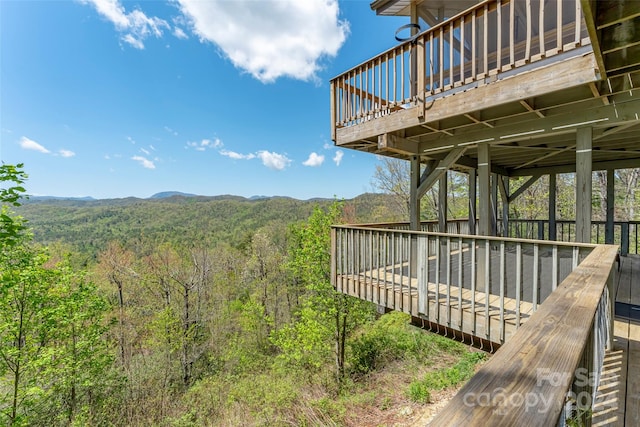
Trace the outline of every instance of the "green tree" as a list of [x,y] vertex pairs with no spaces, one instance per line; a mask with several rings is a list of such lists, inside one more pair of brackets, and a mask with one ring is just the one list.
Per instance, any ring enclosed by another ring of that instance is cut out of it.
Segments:
[[3,165],[0,171],[0,180],[14,185],[0,190],[0,200],[2,204],[2,236],[0,240],[0,419],[4,425],[50,424],[57,425],[73,424],[82,418],[88,423],[104,417],[104,393],[119,381],[109,374],[112,363],[109,350],[103,338],[106,303],[96,292],[95,287],[87,282],[82,274],[72,271],[68,262],[52,263],[45,248],[34,247],[22,221],[9,212],[7,205],[18,206],[23,181],[26,177],[20,166]]
[[331,286],[330,265],[330,229],[331,225],[340,222],[342,204],[336,201],[326,212],[319,208],[315,209],[307,222],[295,227],[293,231],[295,244],[290,253],[289,266],[304,284],[306,293],[296,320],[273,335],[274,342],[283,352],[281,356],[285,360],[303,364],[308,367],[319,367],[333,356],[335,366],[335,377],[338,384],[342,383],[345,373],[345,354],[347,338],[357,325],[371,318],[372,308],[370,304],[338,292]]

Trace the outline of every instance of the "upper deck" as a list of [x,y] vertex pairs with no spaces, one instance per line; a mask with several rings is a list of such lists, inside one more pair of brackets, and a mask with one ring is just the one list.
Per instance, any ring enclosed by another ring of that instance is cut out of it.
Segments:
[[[593,128],[593,169],[634,167],[640,165],[638,114],[640,107],[636,89],[640,84],[634,51],[640,39],[640,30],[624,40],[619,31],[612,35],[613,21],[620,29],[626,22],[636,26],[640,12],[621,8],[617,16],[603,10],[603,3],[584,0],[543,1],[537,0],[487,0],[474,5],[472,1],[444,3],[469,8],[448,19],[438,20],[427,6],[438,8],[438,1],[378,0],[371,5],[380,14],[417,14],[430,25],[428,29],[334,78],[331,82],[331,114],[332,134],[336,145],[382,155],[408,159],[417,155],[421,162],[441,160],[451,151],[458,151],[452,169],[477,168],[477,144],[491,144],[492,170],[504,176],[531,175],[534,168],[540,174],[546,169],[559,173],[575,171],[576,128],[587,125]],[[455,11],[441,9],[441,15]]]

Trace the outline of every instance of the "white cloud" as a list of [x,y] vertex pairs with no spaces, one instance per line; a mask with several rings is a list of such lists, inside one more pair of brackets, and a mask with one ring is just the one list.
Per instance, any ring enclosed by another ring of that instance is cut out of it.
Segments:
[[149,17],[138,8],[128,13],[119,0],[79,0],[83,3],[92,5],[97,11],[101,15],[112,23],[121,34],[121,40],[135,48],[140,49],[144,49],[144,40],[150,36],[161,37],[164,29],[170,29],[169,25],[166,21],[156,17]]
[[333,160],[337,166],[339,166],[341,162],[344,155],[344,152],[340,150],[338,150],[333,158]]
[[59,155],[65,158],[69,158],[75,156],[75,152],[68,150],[64,149],[60,149],[58,152]]
[[188,39],[188,35],[184,32],[184,30],[178,27],[175,27],[173,33],[176,38],[181,39]]
[[150,160],[142,156],[133,156],[131,159],[140,163],[144,168],[151,169],[155,169],[155,164]]
[[317,167],[322,165],[325,159],[325,155],[318,155],[317,153],[313,152],[312,152],[307,160],[302,163],[303,165],[313,167]]
[[219,148],[223,146],[222,141],[218,138],[212,139],[214,140],[208,139],[204,139],[199,142],[187,142],[187,147],[195,149],[197,151],[204,151],[207,149]]
[[248,160],[252,159],[256,157],[256,155],[252,153],[247,154],[243,154],[232,151],[222,149],[218,152],[222,155],[236,160]]
[[235,66],[249,73],[263,83],[272,82],[284,76],[306,81],[316,79],[323,58],[335,56],[345,40],[349,31],[349,22],[339,19],[339,8],[337,0],[271,0],[267,1],[227,0],[178,0],[182,11],[189,20],[193,30],[203,41],[208,41],[217,45]]
[[150,155],[150,152],[147,150],[143,148],[140,148],[140,151],[146,155],[148,155],[146,156]]
[[325,144],[324,142],[323,148],[326,150],[330,150],[334,148],[334,145],[331,144],[327,142]]
[[41,153],[48,154],[50,153],[50,151],[40,144],[24,136],[20,138],[20,142],[19,143],[22,149],[29,150],[37,151]]
[[282,170],[286,168],[292,161],[292,160],[286,157],[286,155],[281,154],[273,152],[265,151],[260,151],[255,155],[262,160],[263,165],[271,169],[278,170]]

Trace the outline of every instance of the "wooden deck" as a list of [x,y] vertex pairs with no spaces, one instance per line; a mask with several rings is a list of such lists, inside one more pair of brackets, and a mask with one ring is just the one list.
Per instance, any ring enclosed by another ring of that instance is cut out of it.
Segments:
[[[420,305],[420,286],[417,272],[412,272],[408,262],[365,270],[355,274],[338,274],[338,289],[349,295],[372,302],[388,309],[399,310],[438,326],[438,330],[444,328],[445,334],[456,332],[494,344],[496,349],[516,332],[517,328],[533,314],[539,305],[571,271],[578,262],[574,257],[582,257],[573,248],[565,247],[554,250],[547,248],[541,249],[534,254],[533,248],[522,247],[518,256],[515,246],[504,249],[501,257],[500,245],[491,245],[489,272],[486,277],[490,281],[485,287],[483,278],[471,279],[480,272],[472,270],[474,263],[468,246],[461,252],[456,249],[447,252],[445,242],[438,256],[430,256],[423,266],[426,285],[424,306]],[[481,248],[476,245],[478,254]]]
[[640,270],[640,256],[621,257],[621,266],[616,296],[616,317],[614,329],[614,350],[606,355],[596,404],[594,408],[593,426],[640,426]]

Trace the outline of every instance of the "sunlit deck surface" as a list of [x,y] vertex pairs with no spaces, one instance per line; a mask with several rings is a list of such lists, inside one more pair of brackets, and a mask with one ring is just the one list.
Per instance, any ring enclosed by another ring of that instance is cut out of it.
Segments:
[[601,382],[599,389],[599,397],[594,407],[593,426],[640,426],[640,256],[636,255],[621,258],[621,265],[616,295],[616,316],[614,328],[614,349],[605,356]]

